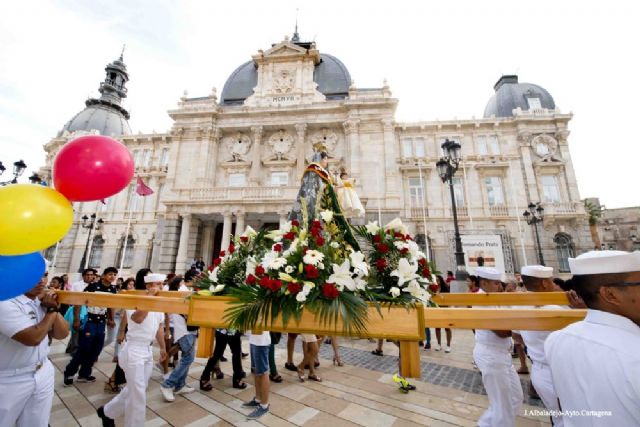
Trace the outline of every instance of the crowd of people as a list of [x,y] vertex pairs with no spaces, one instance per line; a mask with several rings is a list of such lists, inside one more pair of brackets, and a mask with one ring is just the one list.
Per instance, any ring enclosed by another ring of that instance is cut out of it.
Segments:
[[[555,426],[640,425],[640,252],[596,251],[569,260],[573,278],[566,282],[554,279],[552,267],[524,266],[513,282],[504,282],[504,272],[485,266],[478,267],[468,281],[469,293],[568,291],[569,306],[543,306],[537,308],[552,309],[588,308],[587,318],[558,331],[475,330],[474,363],[480,371],[490,405],[478,421],[479,426],[514,426],[524,400],[518,373],[527,373],[527,357],[531,362],[531,389],[536,391],[547,409]],[[123,417],[125,426],[144,425],[147,389],[154,365],[152,342],[156,343],[159,353],[157,367],[163,375],[160,387],[164,399],[172,403],[176,395],[195,392],[195,388],[187,384],[188,372],[195,357],[198,328],[189,326],[184,315],[90,306],[63,306],[57,302],[57,290],[81,291],[108,295],[135,289],[154,297],[162,291],[190,291],[192,280],[205,267],[201,260],[195,260],[191,269],[183,276],[157,274],[146,268],[138,271],[135,278],[119,279],[117,268],[107,267],[100,275],[93,269],[83,270],[81,282],[69,283],[67,274],[49,279],[47,272],[35,287],[25,294],[0,303],[0,394],[0,426],[47,426],[54,392],[54,368],[48,358],[50,341],[69,337],[67,351],[71,357],[63,372],[63,385],[72,387],[75,382],[96,382],[93,368],[104,347],[113,343],[115,368],[105,385],[105,391],[117,396],[96,411],[104,426],[114,426],[116,418]],[[275,348],[282,334],[267,331],[254,334],[247,330],[250,354],[242,353],[241,330],[217,329],[215,347],[201,375],[199,389],[206,392],[213,389],[212,378],[224,379],[220,366],[226,347],[230,347],[233,371],[232,388],[243,389],[247,387],[242,359],[250,356],[256,396],[242,406],[253,409],[247,418],[256,419],[269,412],[269,384],[283,382],[275,363]],[[299,381],[322,381],[317,369],[319,347],[322,342],[331,343],[334,350],[333,365],[342,366],[337,337],[288,333],[286,369],[296,372]],[[442,346],[440,329],[436,329],[437,345],[431,347],[431,333],[427,328],[424,348],[451,353],[451,329],[445,329],[446,345]],[[433,292],[449,292],[454,273],[449,271],[446,278],[438,276]],[[302,341],[303,359],[294,364],[294,349],[298,336]],[[517,372],[512,364],[512,356],[521,357],[521,367]],[[383,355],[380,341],[374,354]]]

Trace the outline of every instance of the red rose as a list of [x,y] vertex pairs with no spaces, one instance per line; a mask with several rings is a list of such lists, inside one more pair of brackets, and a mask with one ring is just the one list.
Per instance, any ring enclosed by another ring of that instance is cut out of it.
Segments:
[[282,251],[282,245],[279,243],[278,243],[273,246],[273,251],[278,252]]
[[265,270],[263,266],[259,265],[258,264],[255,268],[255,274],[259,276],[263,275],[265,272]]
[[422,270],[422,273],[423,277],[430,277],[431,275],[430,269],[427,267]]
[[379,271],[383,271],[387,266],[387,262],[386,259],[382,258],[381,258],[376,261],[376,267]]
[[288,282],[287,289],[289,292],[289,293],[294,295],[300,292],[302,288],[302,286],[298,283],[292,282],[294,283],[289,283]]
[[322,225],[320,221],[318,220],[314,220],[312,224],[312,228],[316,228],[321,229],[322,227]]
[[220,258],[224,257],[226,253],[224,252],[226,251],[220,251],[219,256]]
[[373,236],[373,242],[376,243],[380,243],[382,240],[381,236],[376,234],[376,235]]
[[262,276],[264,277],[261,277],[258,283],[261,287],[265,288],[269,288],[270,286],[271,279],[267,276]]
[[231,254],[233,254],[235,251],[235,247],[232,243],[228,248],[228,252]]
[[400,253],[403,254],[405,254],[409,252],[409,249],[407,248],[402,248],[401,250],[400,248]]
[[247,236],[241,236],[240,239],[241,242],[246,243],[247,243],[249,239],[248,238]]
[[418,264],[422,267],[425,267],[426,265],[426,259],[424,258],[422,258],[418,260]]
[[404,234],[397,232],[395,232],[394,235],[394,237],[398,239],[403,239],[404,241]]
[[291,241],[295,239],[295,233],[293,232],[289,232],[283,235],[283,239]]
[[270,288],[273,292],[277,292],[282,286],[282,281],[277,279],[273,280],[271,280],[270,287]]
[[437,292],[439,288],[440,287],[436,284],[430,284],[429,286],[429,290],[433,292]]
[[335,299],[339,294],[340,293],[334,284],[329,283],[325,283],[322,288],[323,296],[328,299]]
[[385,254],[389,251],[389,247],[385,244],[383,243],[381,243],[376,245],[376,248],[380,253]]
[[222,259],[223,258],[218,258],[214,260],[214,267],[216,267],[221,264]]
[[299,227],[300,225],[299,221],[294,219],[294,220],[291,221],[292,226]]
[[413,240],[411,236],[408,234],[404,236],[404,240],[406,241],[411,240]]
[[245,283],[249,285],[253,285],[255,284],[257,280],[255,276],[251,274],[249,274],[246,279],[245,282]]
[[304,247],[303,250],[303,255],[307,255],[305,254],[307,253],[309,249],[308,247]]
[[318,246],[322,246],[325,242],[324,238],[320,236],[316,238],[316,245]]
[[310,231],[311,235],[314,237],[320,237],[321,235],[321,230],[318,228],[312,228]]
[[310,279],[314,279],[318,277],[319,275],[318,269],[314,266],[310,264],[304,266],[306,277]]

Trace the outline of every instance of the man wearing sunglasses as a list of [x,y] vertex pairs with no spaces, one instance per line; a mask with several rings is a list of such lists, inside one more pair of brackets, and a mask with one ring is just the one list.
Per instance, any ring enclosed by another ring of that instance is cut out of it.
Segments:
[[592,251],[569,259],[573,287],[589,309],[586,318],[550,335],[545,342],[545,354],[551,369],[554,386],[556,390],[566,426],[640,426],[640,252],[604,251]]

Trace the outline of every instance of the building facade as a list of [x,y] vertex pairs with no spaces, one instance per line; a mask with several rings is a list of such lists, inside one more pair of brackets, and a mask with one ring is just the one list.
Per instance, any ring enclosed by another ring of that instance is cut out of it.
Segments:
[[[314,43],[301,42],[297,34],[265,50],[261,50],[231,74],[219,98],[215,89],[206,97],[181,97],[177,108],[168,111],[173,123],[169,133],[132,134],[126,121],[128,114],[121,104],[128,76],[122,58],[107,66],[107,76],[100,89],[102,98],[87,101],[87,107],[66,125],[58,136],[45,145],[47,165],[40,173],[47,178],[56,153],[68,140],[88,132],[115,136],[133,152],[137,175],[156,192],[144,198],[135,194],[135,183],[105,202],[77,203],[74,227],[59,245],[46,251],[58,271],[78,271],[85,252],[90,267],[122,266],[126,276],[147,265],[159,272],[185,272],[195,257],[201,256],[208,262],[229,243],[230,236],[248,225],[275,227],[285,221],[296,195],[302,174],[312,155],[312,146],[321,141],[328,148],[331,172],[346,168],[368,213],[355,223],[377,220],[383,223],[400,216],[442,270],[454,268],[452,211],[449,188],[442,183],[434,165],[441,155],[440,145],[447,138],[461,143],[463,160],[454,181],[454,191],[468,262],[480,255],[513,273],[523,264],[538,262],[534,232],[521,215],[530,202],[542,202],[545,223],[538,228],[544,262],[562,272],[568,271],[567,258],[592,248],[584,207],[580,199],[568,144],[570,115],[557,110],[550,94],[540,86],[518,82],[517,76],[501,76],[481,118],[402,123],[395,120],[396,100],[386,82],[379,88],[357,88],[342,61],[319,51]],[[96,229],[83,228],[81,216],[95,214],[105,222]]]

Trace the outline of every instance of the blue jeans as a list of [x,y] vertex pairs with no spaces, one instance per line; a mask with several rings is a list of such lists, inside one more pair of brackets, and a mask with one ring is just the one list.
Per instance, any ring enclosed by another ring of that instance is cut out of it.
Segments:
[[196,339],[196,335],[190,333],[180,338],[177,342],[182,352],[182,357],[180,358],[178,366],[173,370],[168,378],[162,383],[162,387],[168,388],[172,388],[177,392],[185,386],[189,368],[195,357],[195,351],[194,346]]
[[77,373],[79,367],[79,376],[87,378],[91,375],[93,366],[100,354],[104,344],[105,336],[105,328],[106,324],[102,322],[87,321],[82,330],[78,331],[78,349],[67,366],[64,373],[64,377],[72,377]]
[[431,337],[430,330],[429,328],[425,328],[426,340],[426,344],[429,345],[430,345]]

